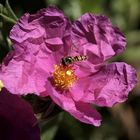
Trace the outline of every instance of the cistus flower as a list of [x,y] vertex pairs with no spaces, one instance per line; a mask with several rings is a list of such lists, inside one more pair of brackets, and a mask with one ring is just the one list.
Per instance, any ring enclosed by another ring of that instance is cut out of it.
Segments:
[[[108,18],[104,16],[96,15],[89,13],[83,15],[72,24],[68,18],[64,16],[63,12],[54,7],[50,7],[46,9],[43,9],[32,15],[26,14],[22,17],[12,29],[10,33],[10,37],[13,43],[14,50],[7,55],[1,67],[0,78],[5,86],[11,93],[21,95],[26,95],[29,93],[35,94],[39,96],[50,96],[53,101],[59,106],[80,121],[97,126],[101,125],[101,116],[97,110],[92,107],[92,104],[99,106],[103,106],[110,107],[117,103],[124,102],[127,98],[129,93],[134,87],[136,83],[136,70],[129,65],[123,62],[114,62],[110,64],[106,61],[120,53],[121,53],[125,50],[126,40],[124,36],[118,28],[114,27]],[[85,55],[86,59],[82,59]],[[65,62],[61,63],[63,59]]]

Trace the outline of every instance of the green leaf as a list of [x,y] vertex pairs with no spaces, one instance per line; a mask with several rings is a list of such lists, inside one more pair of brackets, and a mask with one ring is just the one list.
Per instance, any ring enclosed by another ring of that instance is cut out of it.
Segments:
[[4,8],[2,4],[0,4],[0,13],[2,13],[3,9]]
[[14,24],[16,23],[16,21],[9,17],[1,13],[0,12],[0,16],[7,22]]
[[1,4],[0,5],[0,14],[8,15],[8,13],[5,7]]
[[17,16],[15,14],[9,4],[8,0],[6,0],[5,7],[7,9],[8,13],[9,16],[16,21],[18,20]]
[[[5,6],[7,7],[4,7],[1,3],[0,6],[0,18],[4,20],[2,22],[7,22],[13,24],[15,24],[17,20],[17,18],[11,8],[8,2],[7,0]],[[5,24],[6,23],[4,23],[4,24]]]
[[4,5],[0,4],[0,13],[2,13],[3,6]]
[[59,126],[60,121],[61,122],[63,115],[62,117],[63,114],[62,113],[55,118],[49,121],[43,121],[42,125],[41,126],[41,140],[53,140],[55,136]]
[[0,30],[3,26],[3,25],[1,21],[0,24]]
[[54,137],[58,128],[58,127],[59,126],[55,125],[51,127],[45,132],[41,135],[41,140],[52,140]]

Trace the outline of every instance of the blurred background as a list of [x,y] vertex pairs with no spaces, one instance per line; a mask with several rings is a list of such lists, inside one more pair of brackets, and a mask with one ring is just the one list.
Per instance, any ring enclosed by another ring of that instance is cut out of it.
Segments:
[[[53,119],[46,121],[40,122],[41,134],[41,140],[94,140],[140,140],[140,82],[138,82],[137,86],[131,93],[128,98],[127,102],[117,105],[111,108],[97,108],[102,115],[103,121],[101,127],[98,128],[93,126],[87,125],[76,120],[68,114],[64,112],[61,113]],[[138,79],[140,79],[140,0],[19,0],[9,0],[10,5],[13,10],[18,18],[22,16],[24,12],[34,13],[38,10],[45,7],[49,5],[55,5],[59,8],[64,11],[65,14],[73,20],[77,18],[82,14],[86,12],[90,12],[96,14],[102,14],[106,15],[110,18],[114,25],[119,27],[124,33],[127,39],[127,48],[125,52],[121,55],[113,59],[112,61],[124,61],[130,64],[136,68],[138,75]],[[1,12],[5,13],[5,17],[0,14],[0,62],[10,49],[11,42],[8,37],[9,31],[16,21],[16,17],[12,15],[14,20],[8,19],[8,14],[3,5],[5,5],[5,0],[0,0],[1,5],[0,6]]]

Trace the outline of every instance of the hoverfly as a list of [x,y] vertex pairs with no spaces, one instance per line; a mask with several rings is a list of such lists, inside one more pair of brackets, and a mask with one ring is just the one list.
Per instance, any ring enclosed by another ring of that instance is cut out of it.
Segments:
[[87,60],[87,56],[83,55],[78,55],[80,56],[73,56],[75,57],[69,56],[64,57],[61,59],[61,63],[63,66],[67,66],[74,63],[75,62],[86,60]]

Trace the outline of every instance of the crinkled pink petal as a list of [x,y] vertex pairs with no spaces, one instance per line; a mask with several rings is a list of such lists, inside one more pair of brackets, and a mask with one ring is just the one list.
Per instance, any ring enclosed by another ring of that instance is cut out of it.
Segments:
[[69,93],[74,100],[77,101],[82,101],[84,96],[86,96],[84,95],[88,93],[86,93],[88,89],[90,82],[89,84],[90,80],[86,77],[88,76],[84,77],[80,77],[82,78],[77,77],[80,78],[75,82],[71,88],[69,88],[69,92],[71,93]]
[[54,69],[54,64],[60,64],[61,58],[68,54],[71,44],[70,34],[71,24],[70,22],[64,15],[61,11],[54,7],[48,7],[50,8],[43,9],[39,11],[35,15],[26,14],[22,17],[12,29],[10,33],[10,37],[13,43],[14,53],[9,55],[4,62],[1,68],[0,77],[4,84],[4,85],[11,93],[25,95],[29,93],[34,93],[40,95],[47,96],[45,86],[47,81],[47,77],[51,75]]
[[65,92],[58,91],[53,88],[51,84],[49,85],[51,86],[46,85],[48,86],[46,87],[49,94],[53,101],[63,109],[69,113],[74,117],[82,122],[89,124],[95,125],[96,126],[100,126],[101,122],[101,117],[99,113],[93,108],[89,104],[82,102],[77,102],[72,99],[69,92],[67,91],[63,91]]
[[63,12],[54,7],[50,6],[50,7],[42,9],[35,14],[31,15],[28,13],[24,14],[12,29],[10,33],[10,37],[13,43],[13,47],[17,50],[22,51],[21,48],[28,50],[29,50],[30,53],[35,53],[35,50],[40,50],[40,45],[44,46],[44,50],[45,49],[53,53],[53,52],[57,52],[58,53],[62,59],[62,56],[67,55],[70,49],[71,45],[70,33],[71,25],[69,19],[64,16]]
[[0,79],[1,79],[4,85],[11,93],[16,94],[25,95],[29,93],[33,93],[39,95],[47,96],[48,95],[45,87],[47,81],[48,75],[49,77],[53,70],[53,65],[55,62],[54,57],[50,55],[47,55],[41,51],[35,56],[36,55],[27,54],[23,54],[19,55],[18,53],[17,55],[15,51],[10,54],[9,54],[3,63],[1,67],[0,75]]
[[88,61],[92,64],[97,64],[101,63],[115,55],[124,51],[124,50],[126,43],[124,35],[120,32],[118,28],[112,26],[111,22],[110,21],[107,17],[103,16],[98,16],[88,13],[83,15],[80,18],[74,22],[72,29],[72,37],[75,48],[75,50],[79,53],[83,55],[83,54],[88,56]]
[[[46,43],[49,49],[53,51],[56,51],[60,49],[60,48],[63,44],[63,42],[60,38],[56,37],[57,38],[48,39],[47,38]],[[53,46],[53,47],[52,48],[52,46]]]
[[[108,106],[110,107],[115,104],[120,102],[124,102],[127,98],[129,93],[134,87],[136,84],[137,80],[136,76],[136,72],[134,68],[127,64],[122,62],[118,62],[110,64],[109,64],[103,67],[102,67],[100,71],[94,74],[87,78],[87,82],[89,83],[88,87],[86,82],[85,82],[87,90],[83,91],[84,92],[82,99],[80,99],[81,101],[93,103],[100,106]],[[83,83],[82,87],[85,87]],[[75,93],[76,95],[76,92]]]
[[17,44],[15,43],[23,43],[28,40],[29,41],[33,43],[34,44],[39,44],[43,42],[43,38],[45,35],[45,31],[44,29],[39,22],[39,20],[43,18],[41,14],[40,17],[34,17],[34,21],[33,19],[31,20],[32,17],[31,16],[29,13],[27,13],[23,15],[20,19],[13,27],[10,33],[10,37],[13,42],[13,43]]

